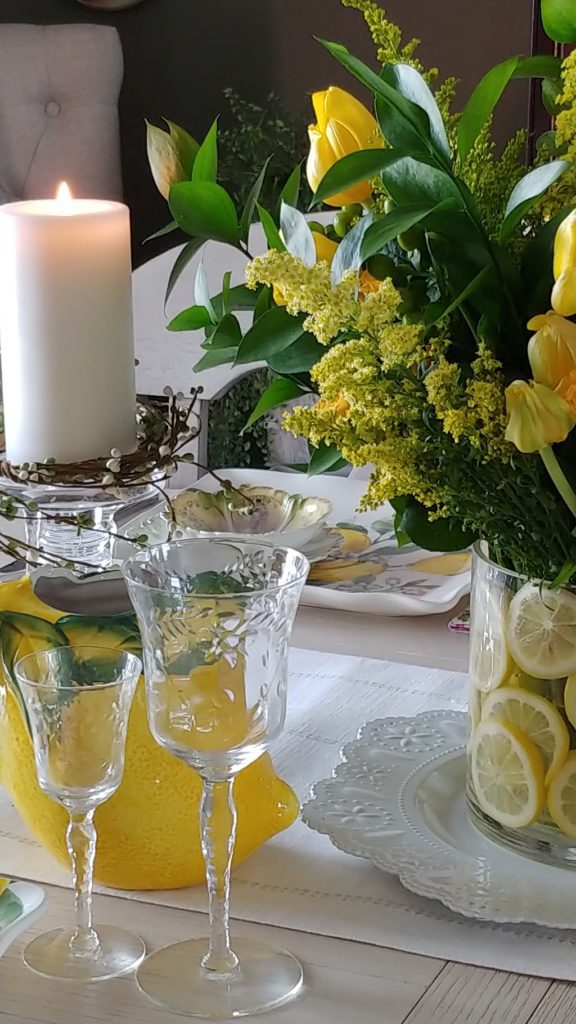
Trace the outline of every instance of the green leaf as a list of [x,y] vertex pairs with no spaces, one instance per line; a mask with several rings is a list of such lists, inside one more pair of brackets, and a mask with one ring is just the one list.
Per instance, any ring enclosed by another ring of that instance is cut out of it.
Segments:
[[399,518],[398,528],[403,533],[407,534],[413,543],[429,551],[444,552],[464,550],[476,539],[474,533],[463,531],[458,520],[444,517],[431,521],[428,518],[427,510],[412,497],[407,497],[406,505]]
[[301,165],[297,164],[291,173],[282,189],[276,205],[274,213],[275,221],[279,223],[281,207],[283,202],[292,207],[297,207],[301,183]]
[[212,323],[216,325],[217,319],[211,300],[206,271],[203,261],[201,260],[198,266],[195,278],[194,288],[196,304],[204,307],[208,310]]
[[288,252],[292,255],[302,260],[306,266],[313,266],[316,261],[316,250],[312,233],[303,214],[295,208],[290,206],[284,202],[281,203],[280,222],[284,243]]
[[484,283],[492,273],[492,268],[488,267],[484,267],[478,273],[462,290],[457,297],[439,310],[429,306],[424,316],[424,323],[429,327],[439,323],[457,309]]
[[415,204],[433,206],[450,199],[455,209],[464,209],[464,201],[453,179],[441,170],[409,156],[401,157],[382,171],[382,179],[387,190],[398,207]]
[[384,80],[408,100],[425,111],[429,122],[430,137],[437,151],[443,155],[450,164],[451,156],[450,146],[441,114],[431,91],[421,74],[414,68],[408,65],[400,63],[385,65],[382,74]]
[[282,252],[287,250],[281,238],[277,227],[270,213],[264,207],[257,203],[257,209],[267,242],[270,248]]
[[167,330],[175,332],[196,330],[212,325],[212,320],[208,309],[202,305],[195,305],[183,311],[171,320],[167,326]]
[[257,293],[256,302],[254,308],[253,324],[262,317],[265,312],[272,308],[273,292],[272,287],[264,284]]
[[431,205],[427,204],[412,204],[395,209],[378,220],[368,228],[362,243],[362,257],[363,261],[380,252],[384,245],[395,239],[398,235],[408,230],[419,223],[432,213],[445,207],[445,203]]
[[221,348],[209,349],[193,367],[193,372],[200,372],[203,370],[212,368],[221,365],[234,362],[237,350],[235,346],[228,348]]
[[326,472],[335,470],[341,467],[347,463],[341,456],[336,446],[322,444],[313,451],[308,467],[308,475],[319,475]]
[[511,79],[519,77],[558,77],[560,68],[559,59],[552,56],[525,58],[513,57],[495,66],[484,76],[473,91],[459,120],[457,134],[457,144],[460,161],[464,161],[494,109]]
[[239,240],[239,226],[236,211],[231,197],[221,186],[211,182],[181,182],[171,187],[169,201],[171,213],[178,224],[188,235],[205,240],[214,239],[236,245]]
[[541,16],[546,34],[553,40],[560,43],[571,43],[576,42],[576,12],[574,0],[541,0]]
[[571,166],[569,162],[564,160],[557,160],[536,168],[527,173],[516,185],[509,199],[500,231],[500,239],[503,243],[508,240],[525,214],[539,197]]
[[310,333],[303,333],[300,338],[289,347],[283,349],[268,357],[268,363],[271,369],[280,374],[294,374],[307,371],[313,367],[326,352],[325,346],[320,345]]
[[242,331],[239,323],[236,317],[232,313],[227,313],[222,318],[217,325],[210,339],[210,351],[217,349],[237,349],[242,340]]
[[230,285],[231,283],[232,271],[226,271],[223,276],[222,293],[221,291],[222,301],[223,313],[227,313],[230,311],[229,300],[231,288]]
[[173,232],[178,229],[178,224],[173,220],[168,224],[164,227],[160,229],[148,236],[144,239],[142,244],[146,244],[146,243],[161,237],[163,237]]
[[165,304],[167,303],[180,277],[197,252],[204,243],[203,239],[200,238],[192,240],[186,244],[180,252],[174,264],[170,274],[165,297]]
[[373,216],[369,213],[363,216],[344,237],[334,255],[331,268],[331,282],[333,286],[337,285],[348,270],[358,270],[363,262],[361,252],[363,240],[366,232],[370,227],[373,221]]
[[273,307],[260,316],[244,336],[239,348],[236,363],[240,364],[267,359],[277,353],[290,346],[302,336],[303,330],[300,320],[288,314],[284,307]]
[[391,138],[389,130],[386,137],[392,146],[402,146],[413,138],[419,140],[428,151],[433,148],[430,137],[430,122],[424,110],[403,96],[360,60],[352,55],[343,45],[319,39],[320,43],[352,74],[388,106],[397,115],[389,123],[395,134]]
[[200,147],[198,142],[184,129],[168,119],[163,119],[168,126],[171,137],[174,143],[182,166],[187,179],[190,179],[196,156]]
[[209,130],[198,151],[193,165],[191,179],[194,182],[216,182],[217,176],[218,159],[217,150],[217,120],[215,120]]
[[229,289],[226,301],[226,309],[224,309],[224,294],[220,293],[212,298],[212,305],[217,316],[221,316],[226,312],[237,310],[253,310],[256,304],[258,292],[254,290],[248,289],[246,285],[237,285]]
[[541,228],[534,240],[526,246],[522,254],[521,271],[528,301],[527,315],[531,316],[542,311],[549,307],[550,295],[554,282],[553,273],[553,254],[556,231],[561,223],[574,207],[570,206],[564,208]]
[[563,89],[563,84],[560,78],[556,79],[546,78],[542,80],[542,88],[541,92],[543,104],[546,110],[552,117],[556,117],[562,109],[562,105],[558,102]]
[[240,219],[240,234],[244,241],[248,241],[248,236],[253,219],[256,206],[260,196],[265,177],[270,161],[271,157],[268,157],[264,164],[249,193]]
[[246,423],[244,430],[250,427],[264,415],[272,409],[284,404],[292,399],[305,394],[304,390],[299,387],[295,382],[287,378],[279,377],[271,382],[261,396],[258,402]]
[[327,172],[320,183],[312,201],[311,206],[321,202],[356,183],[376,176],[384,167],[398,159],[398,155],[394,150],[378,148],[380,149],[367,149],[351,153],[338,160]]

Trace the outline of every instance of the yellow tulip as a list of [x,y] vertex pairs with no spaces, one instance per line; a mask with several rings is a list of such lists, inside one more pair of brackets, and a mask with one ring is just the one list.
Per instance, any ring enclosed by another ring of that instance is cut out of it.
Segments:
[[552,311],[546,314],[534,317],[528,323],[528,327],[537,331],[530,340],[528,347],[528,355],[534,380],[553,389],[557,387],[561,380],[576,368],[576,324]]
[[[312,235],[315,243],[316,257],[317,261],[326,261],[330,267],[339,244],[330,239],[320,232],[312,231]],[[273,294],[274,302],[279,306],[285,306],[286,302],[282,290],[278,285],[273,285]]]
[[[306,170],[310,187],[314,193],[329,169],[344,156],[364,149],[381,147],[383,143],[376,120],[366,107],[353,96],[340,88],[333,86],[326,90],[314,93],[312,99],[317,122],[309,127],[310,150]],[[327,204],[335,207],[365,202],[372,196],[371,183],[367,180],[355,184],[325,200]]]
[[152,124],[147,121],[147,153],[154,181],[159,192],[165,199],[169,197],[171,186],[185,180],[189,177],[184,169],[176,137]]
[[521,452],[528,453],[538,451],[565,440],[576,422],[576,417],[565,399],[558,393],[546,386],[533,381],[515,380],[506,389],[506,406],[509,419],[506,431],[506,439],[514,444]]
[[570,371],[566,376],[565,375],[554,390],[565,399],[572,411],[576,414],[576,368]]
[[317,261],[326,261],[331,267],[331,265],[339,244],[320,232],[312,231],[315,247]]
[[556,232],[554,248],[554,273],[555,283],[552,294],[552,305],[555,311],[563,316],[571,316],[576,313],[576,211],[572,211],[562,222]]

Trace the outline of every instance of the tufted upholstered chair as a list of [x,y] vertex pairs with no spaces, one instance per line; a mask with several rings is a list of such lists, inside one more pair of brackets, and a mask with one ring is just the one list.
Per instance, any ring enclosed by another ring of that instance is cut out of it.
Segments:
[[40,26],[0,24],[0,203],[22,198],[40,198],[54,195],[58,183],[65,178],[69,182],[75,195],[99,198],[120,198],[122,193],[118,113],[117,103],[123,77],[123,55],[117,31],[107,26],[79,25]]

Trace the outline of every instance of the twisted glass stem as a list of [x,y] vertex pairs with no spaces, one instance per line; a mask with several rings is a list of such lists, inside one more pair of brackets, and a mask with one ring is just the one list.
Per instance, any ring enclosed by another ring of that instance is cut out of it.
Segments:
[[70,948],[78,955],[93,955],[99,948],[98,936],[92,925],[92,901],[93,873],[96,845],[96,831],[93,821],[94,809],[84,812],[70,812],[70,819],[66,835],[67,847],[71,862],[76,914],[76,927],[70,943]]
[[229,927],[231,865],[236,836],[237,817],[233,794],[233,779],[222,782],[214,782],[204,779],[200,810],[201,842],[205,862],[209,902],[210,932],[208,951],[201,964],[206,970],[223,975],[229,974],[238,968],[238,959],[231,949]]

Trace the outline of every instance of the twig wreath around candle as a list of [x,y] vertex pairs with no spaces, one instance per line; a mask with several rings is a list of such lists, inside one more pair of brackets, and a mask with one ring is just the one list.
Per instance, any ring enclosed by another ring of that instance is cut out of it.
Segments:
[[[6,480],[5,488],[0,485],[0,551],[13,557],[27,558],[40,554],[44,562],[62,566],[62,559],[46,550],[40,552],[27,542],[7,534],[2,527],[1,521],[25,520],[38,516],[83,530],[95,530],[90,512],[83,511],[71,516],[41,508],[38,501],[12,491],[12,485],[22,485],[27,494],[36,487],[67,490],[74,487],[95,488],[121,500],[125,491],[138,486],[155,485],[168,507],[170,503],[161,486],[177,472],[179,464],[197,462],[193,454],[183,451],[199,436],[201,427],[195,404],[203,388],[191,389],[189,397],[166,386],[164,390],[165,399],[140,398],[137,409],[137,448],[132,453],[122,454],[119,449],[112,448],[108,456],[74,463],[59,463],[48,457],[41,463],[14,464],[4,458],[0,465],[0,476]],[[136,545],[146,545],[147,537],[143,534],[137,537],[123,538],[115,534],[116,539],[125,539]],[[73,563],[90,568],[83,561]]]

